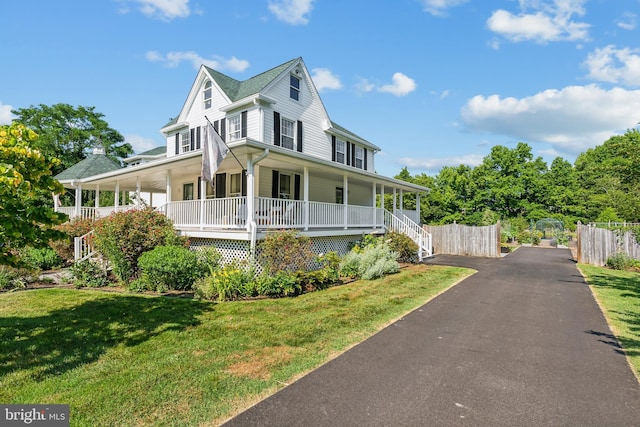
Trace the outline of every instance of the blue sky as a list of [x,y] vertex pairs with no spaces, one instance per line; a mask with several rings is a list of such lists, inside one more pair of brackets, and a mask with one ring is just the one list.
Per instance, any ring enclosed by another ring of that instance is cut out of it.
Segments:
[[241,81],[300,55],[309,69],[331,119],[382,148],[375,162],[378,173],[394,176],[406,165],[411,173],[436,173],[443,165],[477,165],[494,145],[513,146],[522,140],[549,163],[558,155],[572,162],[577,155],[640,122],[640,0],[347,0],[83,0],[2,0],[0,88],[0,125],[12,121],[11,109],[43,104],[67,103],[76,106],[92,106],[140,152],[164,143],[159,129],[181,109],[201,62]]

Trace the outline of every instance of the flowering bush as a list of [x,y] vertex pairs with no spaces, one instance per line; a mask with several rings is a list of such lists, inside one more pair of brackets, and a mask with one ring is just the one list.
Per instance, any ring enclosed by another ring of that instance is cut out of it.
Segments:
[[269,233],[264,240],[260,243],[259,252],[259,259],[268,271],[273,274],[282,271],[294,272],[300,270],[305,270],[307,267],[308,260],[313,259],[314,255],[311,248],[311,241],[308,237],[300,235],[297,230],[286,230]]
[[148,209],[117,212],[97,221],[95,225],[95,235],[94,240],[97,250],[108,259],[113,267],[113,272],[120,281],[127,282],[138,275],[138,259],[143,253],[161,245],[179,245],[186,246],[187,242],[178,236],[170,220],[164,214]]

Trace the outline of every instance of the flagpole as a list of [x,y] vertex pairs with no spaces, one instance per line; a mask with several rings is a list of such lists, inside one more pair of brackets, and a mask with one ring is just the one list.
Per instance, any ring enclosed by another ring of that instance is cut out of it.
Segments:
[[[224,139],[221,136],[221,139],[225,145],[229,150],[238,163],[241,167],[243,172],[246,172],[246,170],[243,165],[236,156],[230,148]],[[212,123],[208,118],[206,115],[204,117],[211,126],[215,128]]]

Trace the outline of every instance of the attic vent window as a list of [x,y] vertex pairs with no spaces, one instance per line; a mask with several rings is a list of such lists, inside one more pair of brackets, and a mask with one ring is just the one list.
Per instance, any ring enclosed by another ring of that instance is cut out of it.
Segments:
[[203,100],[204,108],[207,109],[211,108],[212,104],[212,85],[211,81],[207,81],[204,86],[203,91]]
[[300,95],[300,78],[297,77],[293,75],[290,75],[290,98],[299,101]]

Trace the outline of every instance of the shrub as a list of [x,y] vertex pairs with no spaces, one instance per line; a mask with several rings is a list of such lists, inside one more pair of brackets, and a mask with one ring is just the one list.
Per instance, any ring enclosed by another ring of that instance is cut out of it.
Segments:
[[258,295],[272,297],[272,298],[294,296],[301,294],[303,289],[298,275],[287,271],[280,271],[274,274],[263,274],[258,277],[256,281],[256,288]]
[[20,251],[20,260],[22,265],[26,268],[34,270],[49,270],[61,266],[62,260],[58,255],[55,250],[49,247],[35,249],[37,248],[27,247]]
[[397,253],[399,262],[418,263],[418,246],[410,237],[405,234],[393,231],[391,231],[385,235],[385,239],[391,250]]
[[23,278],[19,271],[12,268],[6,266],[0,265],[0,290],[9,290],[26,287],[28,281]]
[[106,286],[110,283],[106,271],[97,263],[89,259],[71,265],[70,270],[72,281],[76,288],[89,287],[102,287]]
[[256,296],[255,284],[253,283],[254,273],[252,269],[245,268],[237,263],[231,263],[217,270],[211,269],[210,274],[196,281],[194,285],[195,294],[196,298],[203,299],[224,301],[227,300],[233,300],[245,297]]
[[518,234],[517,239],[520,244],[528,244],[539,245],[542,237],[542,232],[535,230],[523,230]]
[[101,253],[110,261],[113,268],[113,272],[120,281],[127,282],[138,275],[138,259],[143,253],[165,244],[174,244],[186,246],[186,239],[182,239],[178,236],[169,219],[164,214],[148,209],[117,212],[96,222],[94,240],[97,250]]
[[640,266],[640,261],[637,260],[623,253],[617,253],[607,259],[606,264],[609,268],[616,270],[629,270]]
[[72,220],[56,227],[60,231],[66,234],[66,238],[58,240],[52,241],[49,244],[56,252],[61,259],[68,264],[73,263],[75,254],[74,245],[74,238],[82,236],[94,229],[95,223],[92,219],[86,219],[76,218]]
[[138,260],[138,267],[141,272],[141,276],[144,283],[148,284],[149,289],[161,292],[169,290],[190,290],[195,280],[205,276],[208,271],[208,266],[202,261],[200,256],[196,252],[184,247],[174,246],[158,246],[153,249],[142,254]]
[[352,250],[345,256],[340,264],[340,273],[347,277],[360,278],[367,280],[376,278],[399,271],[398,254],[392,250],[387,243],[383,242],[374,246],[370,246],[360,250]]
[[313,259],[313,253],[311,247],[311,241],[308,237],[300,235],[297,230],[286,230],[269,233],[266,237],[260,244],[259,250],[259,258],[269,273],[276,273],[280,271],[284,271],[293,272],[306,269],[308,260]]

